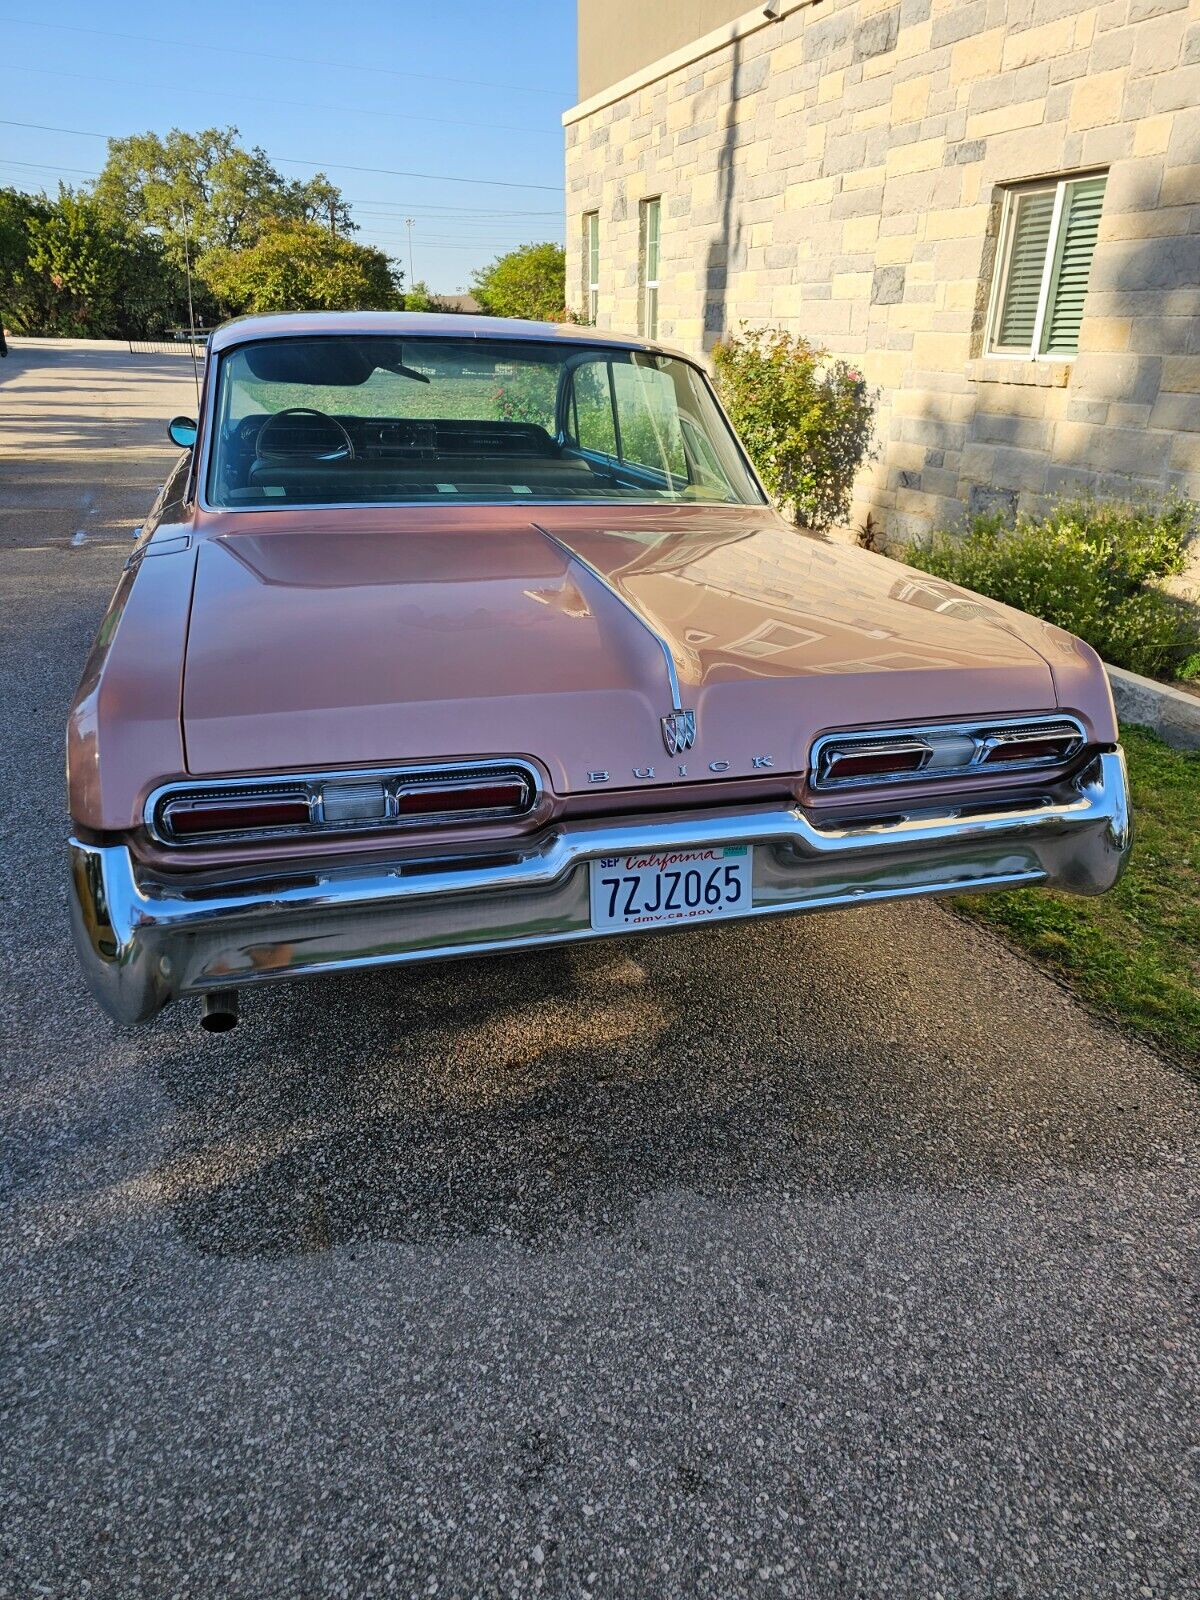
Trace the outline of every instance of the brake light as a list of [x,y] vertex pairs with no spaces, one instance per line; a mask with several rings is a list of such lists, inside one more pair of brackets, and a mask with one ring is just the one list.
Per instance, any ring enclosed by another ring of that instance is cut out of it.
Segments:
[[1044,733],[1015,733],[997,735],[988,740],[980,759],[985,764],[991,765],[1040,761],[1063,761],[1078,748],[1081,742],[1079,735],[1073,728]]
[[849,745],[831,750],[825,766],[825,778],[837,782],[868,777],[885,777],[919,771],[928,761],[932,752],[926,743],[914,743],[874,747],[857,747]]
[[162,806],[161,817],[169,832],[185,838],[247,830],[256,831],[304,826],[310,819],[310,805],[306,796],[274,796],[201,800],[173,800]]
[[525,787],[518,779],[505,783],[459,784],[430,784],[398,789],[396,795],[398,815],[432,815],[468,811],[514,810],[523,807]]

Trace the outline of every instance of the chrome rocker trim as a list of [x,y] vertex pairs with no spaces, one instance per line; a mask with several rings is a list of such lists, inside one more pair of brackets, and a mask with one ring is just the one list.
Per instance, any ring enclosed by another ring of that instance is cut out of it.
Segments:
[[587,862],[601,856],[737,844],[756,845],[753,904],[745,916],[845,907],[890,899],[1041,883],[1084,895],[1103,893],[1116,881],[1131,844],[1131,828],[1125,762],[1119,749],[1100,754],[1069,782],[1006,808],[919,806],[878,820],[818,821],[801,809],[733,809],[632,820],[567,823],[507,846],[442,858],[377,860],[369,867],[326,861],[216,880],[211,873],[152,875],[138,868],[126,847],[70,841],[73,937],[89,988],[112,1019],[127,1024],[144,1021],[181,995],[296,977],[487,952],[508,951],[604,936],[590,927]]

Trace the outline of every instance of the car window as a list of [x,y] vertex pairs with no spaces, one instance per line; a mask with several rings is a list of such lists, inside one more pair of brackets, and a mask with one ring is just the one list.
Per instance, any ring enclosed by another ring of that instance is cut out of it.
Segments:
[[762,494],[698,369],[682,359],[635,348],[588,346],[586,339],[507,340],[454,337],[329,334],[250,341],[218,355],[215,419],[202,465],[207,503],[215,508],[426,503],[460,498],[473,501],[683,500],[762,504]]
[[619,427],[621,459],[686,484],[687,472],[675,385],[667,372],[640,363],[616,365],[612,368],[617,420]]
[[615,457],[617,448],[608,361],[589,361],[578,366],[573,373],[573,417],[577,442],[581,449]]

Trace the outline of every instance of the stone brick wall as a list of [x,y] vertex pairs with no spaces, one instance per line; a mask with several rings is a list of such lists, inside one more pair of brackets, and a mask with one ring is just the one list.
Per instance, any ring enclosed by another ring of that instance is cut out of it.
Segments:
[[[638,201],[662,195],[661,339],[699,354],[743,320],[783,325],[858,361],[882,393],[879,458],[859,483],[854,519],[870,514],[890,539],[959,523],[968,504],[1027,508],[1062,490],[1177,486],[1200,498],[1200,0],[795,0],[776,23],[748,12],[739,36],[671,70],[648,72],[566,114],[568,297],[582,303],[582,213],[597,209],[601,227],[600,324],[632,332],[638,325]],[[983,355],[984,327],[1005,184],[1100,167],[1110,172],[1076,359],[1023,362]],[[611,26],[621,27],[621,13],[645,0],[611,0]]]

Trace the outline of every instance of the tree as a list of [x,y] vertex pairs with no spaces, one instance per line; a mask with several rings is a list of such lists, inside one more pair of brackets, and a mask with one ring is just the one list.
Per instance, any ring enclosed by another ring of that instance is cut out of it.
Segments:
[[46,215],[29,220],[27,273],[41,283],[44,300],[39,309],[45,332],[67,336],[109,336],[118,330],[122,264],[121,239],[106,224],[100,209],[93,200],[61,186],[57,202],[48,208]]
[[309,221],[268,224],[258,242],[241,249],[218,248],[203,255],[198,265],[199,275],[225,310],[232,313],[296,310],[392,309],[401,307],[400,275],[384,252],[342,239]]
[[350,204],[343,199],[340,191],[323,172],[319,172],[309,179],[292,181],[284,195],[285,206],[279,214],[290,216],[296,220],[315,223],[327,227],[330,233],[344,235],[357,231],[357,226],[351,219]]
[[565,250],[556,243],[530,243],[501,256],[473,276],[472,291],[484,312],[492,315],[540,320],[561,319],[565,302]]
[[45,299],[44,286],[29,272],[30,226],[33,221],[45,218],[49,213],[49,203],[13,189],[0,189],[0,316],[11,327],[20,332],[32,332],[38,319],[38,306]]
[[269,222],[285,219],[304,220],[324,219],[334,232],[349,230],[349,209],[338,190],[323,173],[302,182],[286,183],[261,148],[243,149],[235,126],[189,134],[175,128],[163,138],[152,132],[109,141],[107,161],[95,185],[95,198],[110,218],[127,226],[149,228],[160,232],[168,258],[183,264],[185,227],[193,257],[217,249],[237,249],[256,243]]

